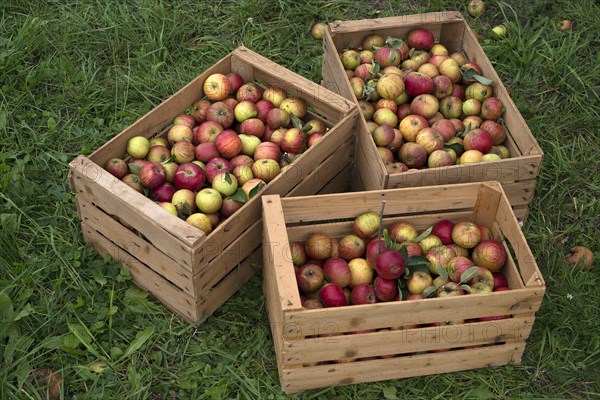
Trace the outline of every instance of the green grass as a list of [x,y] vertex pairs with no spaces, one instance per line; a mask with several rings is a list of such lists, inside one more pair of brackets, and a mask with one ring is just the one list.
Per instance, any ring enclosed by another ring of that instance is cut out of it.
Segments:
[[[338,2],[242,1],[115,2],[87,1],[9,1],[0,5],[0,399],[32,399],[40,397],[27,378],[35,368],[53,368],[64,374],[64,398],[176,399],[283,398],[277,376],[275,358],[258,275],[204,323],[194,327],[183,322],[131,283],[130,275],[114,261],[101,258],[82,241],[73,195],[66,182],[68,161],[94,150],[236,47],[242,44],[319,83],[322,45],[309,37],[311,23],[451,9],[465,10],[465,1],[396,2],[347,0]],[[545,153],[530,217],[524,231],[547,283],[547,293],[528,341],[522,365],[309,391],[296,398],[423,398],[489,399],[504,398],[597,398],[600,394],[600,276],[598,262],[592,272],[581,272],[564,265],[563,258],[573,244],[587,245],[600,257],[600,144],[599,120],[600,48],[597,38],[600,7],[593,0],[489,2],[483,18],[467,18]],[[506,40],[494,40],[489,28],[503,22],[509,30]],[[576,21],[573,32],[557,32],[555,23],[564,18]]]

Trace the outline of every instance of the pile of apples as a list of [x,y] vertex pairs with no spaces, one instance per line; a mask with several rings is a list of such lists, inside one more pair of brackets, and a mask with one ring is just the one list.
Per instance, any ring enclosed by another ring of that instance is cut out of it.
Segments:
[[499,160],[510,157],[510,150],[504,145],[507,134],[501,119],[504,109],[502,102],[494,95],[493,82],[482,76],[482,68],[474,61],[470,61],[462,51],[450,53],[445,46],[436,42],[432,32],[425,29],[414,29],[408,33],[406,40],[371,34],[364,37],[360,47],[347,49],[339,54],[361,111],[367,122],[368,130],[388,171],[393,172]]
[[263,88],[254,82],[245,82],[241,75],[233,72],[228,74],[212,73],[203,83],[204,97],[195,101],[186,112],[177,116],[166,134],[149,139],[137,135],[128,141],[126,157],[109,159],[103,168],[134,189],[159,203],[161,207],[208,234],[220,223],[232,215],[308,148],[312,147],[326,134],[327,126],[323,120],[316,118],[309,119],[307,105],[303,99],[291,97],[281,88],[274,86]]
[[[444,218],[420,234],[414,225],[406,221],[395,222],[380,232],[380,218],[376,213],[368,212],[357,216],[352,225],[353,232],[337,239],[318,232],[311,233],[304,242],[292,242],[290,246],[292,260],[303,307],[308,309],[365,304],[489,293],[496,291],[510,290],[506,277],[502,272],[508,254],[502,243],[494,239],[489,228],[467,221],[453,222]],[[481,321],[509,318],[508,316],[491,316],[477,319]]]

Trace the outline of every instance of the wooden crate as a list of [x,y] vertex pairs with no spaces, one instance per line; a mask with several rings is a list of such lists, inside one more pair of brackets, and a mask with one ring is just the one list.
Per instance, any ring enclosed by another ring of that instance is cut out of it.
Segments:
[[[338,385],[385,380],[510,364],[519,364],[545,290],[545,283],[501,185],[496,182],[472,183],[349,193],[299,198],[281,198],[275,195],[263,197],[263,284],[281,384],[285,393]],[[351,232],[353,219],[365,211],[379,212],[382,200],[386,200],[384,219],[386,227],[399,220],[410,221],[421,231],[442,219],[450,219],[456,222],[468,220],[490,227],[495,237],[503,242],[510,254],[503,270],[512,290],[481,294],[308,310],[302,308],[289,246],[291,241],[303,241],[313,232],[321,232],[338,239]],[[512,315],[507,319],[483,322],[467,322],[472,319],[495,315]],[[466,320],[461,324],[435,327],[429,324],[450,320]],[[348,334],[365,330],[378,330],[370,333]],[[397,329],[404,325],[419,325],[409,329]]]
[[322,73],[325,86],[352,101],[356,101],[338,54],[348,47],[359,46],[362,38],[368,34],[379,34],[384,36],[405,37],[410,30],[417,28],[428,28],[450,52],[462,50],[470,60],[477,62],[481,66],[483,75],[493,80],[495,95],[502,101],[506,108],[503,118],[508,132],[506,144],[512,154],[511,158],[491,162],[453,166],[400,173],[389,173],[376,151],[376,147],[367,130],[364,118],[360,116],[356,145],[355,160],[360,176],[360,187],[356,186],[357,190],[376,190],[381,189],[483,181],[498,181],[502,183],[512,206],[518,210],[518,217],[526,217],[529,204],[533,199],[536,182],[541,164],[543,153],[524,120],[476,38],[474,33],[463,18],[461,12],[438,12],[376,19],[351,21],[336,21],[329,24],[323,40],[324,51]]
[[70,162],[70,184],[76,193],[77,206],[85,241],[94,245],[100,254],[109,254],[130,268],[133,281],[142,288],[150,292],[170,309],[188,321],[196,322],[211,314],[251,277],[261,263],[261,209],[260,196],[256,196],[208,235],[167,212],[151,200],[131,189],[102,168],[108,158],[124,156],[128,139],[137,135],[149,136],[165,135],[171,120],[203,95],[201,83],[212,73],[238,72],[247,81],[254,81],[283,88],[291,95],[306,100],[313,117],[322,118],[330,129],[320,142],[312,147],[261,190],[260,194],[302,195],[340,191],[348,185],[354,149],[354,133],[358,115],[355,104],[245,48],[239,47],[89,156],[81,156]]

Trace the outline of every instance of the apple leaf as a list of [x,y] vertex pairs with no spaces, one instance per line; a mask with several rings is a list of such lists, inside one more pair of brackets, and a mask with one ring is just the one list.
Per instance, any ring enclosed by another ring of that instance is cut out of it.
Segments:
[[437,292],[438,289],[437,288],[433,286],[429,286],[423,291],[422,296],[425,298],[432,297],[433,294]]
[[160,163],[163,165],[165,165],[175,160],[175,156],[173,155],[171,155],[168,159]]
[[292,113],[290,113],[290,118],[294,127],[300,130],[302,130],[302,128],[303,124],[301,119],[297,117]]
[[228,184],[232,184],[232,180],[230,175],[229,172],[226,172],[225,175],[225,180]]
[[457,133],[456,136],[462,139],[466,134],[467,133],[471,130],[471,123],[468,123],[463,132]]
[[373,75],[376,76],[378,75],[381,69],[381,67],[379,63],[374,60],[372,61],[373,69]]
[[410,269],[411,273],[418,271],[429,273],[430,272],[426,265],[422,264],[416,264],[414,265],[410,265]]
[[467,292],[471,293],[471,289],[470,286],[469,286],[465,284],[461,284],[460,286],[459,284],[459,287]]
[[183,206],[183,214],[186,218],[192,214],[192,211],[190,205],[188,203],[184,203]]
[[431,226],[418,236],[415,240],[417,243],[421,241],[426,237],[430,235],[433,229],[433,226]]
[[264,185],[264,183],[263,182],[259,182],[255,187],[250,190],[249,194],[249,198],[251,199],[261,190]]
[[134,163],[130,163],[129,162],[128,167],[131,173],[133,173],[137,175],[139,175],[140,169],[141,171],[141,166],[138,164]]
[[404,43],[405,42],[401,39],[397,38],[392,38],[390,37],[386,39],[385,43],[390,47],[396,49],[401,49]]
[[410,48],[409,52],[408,56],[409,54],[409,58],[412,58],[412,56],[416,50],[415,48]]
[[427,266],[431,263],[430,262],[426,257],[420,256],[411,256],[413,257],[409,257],[406,261],[406,266],[409,267],[421,266],[425,267],[425,271],[428,272]]
[[463,146],[462,146],[458,143],[450,143],[452,144],[445,143],[444,146],[444,148],[448,148],[453,150],[457,155],[462,151],[464,150]]
[[[408,255],[408,251],[406,247],[401,247],[398,251],[401,255],[405,261],[407,264],[409,259]],[[392,246],[395,247],[396,243],[397,242],[392,242]]]
[[398,292],[399,300],[397,301],[402,301],[403,299],[403,293],[402,288],[398,286]]
[[475,275],[478,271],[480,267],[474,266],[467,269],[467,270],[462,273],[461,278],[459,284],[461,284],[470,281]]
[[362,96],[366,101],[370,100],[371,95],[376,92],[376,89],[377,88],[366,85],[365,86],[363,90],[363,96]]
[[243,203],[245,203],[246,199],[245,200],[245,195],[244,191],[240,188],[238,188],[234,194],[228,197],[236,201]]
[[301,132],[307,133],[307,135],[310,130],[311,130],[312,126],[308,124],[307,124],[303,126],[301,130],[303,131]]
[[449,280],[448,272],[446,270],[443,266],[439,265],[437,269],[437,272],[440,277],[445,281],[448,282]]
[[144,196],[149,197],[150,195],[150,190],[147,188],[142,186],[142,191],[143,189]]
[[393,245],[393,241],[391,238],[387,229],[383,229],[382,235],[383,235],[384,240],[386,249],[391,249]]
[[[405,279],[399,279],[398,282],[398,287],[401,289],[405,289],[407,287],[407,283]],[[407,276],[406,271],[408,271],[408,269],[405,269],[405,277]]]
[[473,77],[476,80],[481,83],[485,85],[489,85],[493,84],[493,81],[487,78],[477,74],[474,74]]

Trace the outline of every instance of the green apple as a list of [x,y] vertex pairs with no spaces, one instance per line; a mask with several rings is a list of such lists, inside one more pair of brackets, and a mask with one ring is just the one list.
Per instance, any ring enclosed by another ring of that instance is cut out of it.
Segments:
[[222,205],[223,200],[221,194],[217,190],[209,188],[204,188],[198,192],[195,198],[195,203],[199,210],[203,213],[207,214],[211,214],[215,213],[219,211]]
[[210,218],[206,215],[202,213],[195,213],[186,218],[186,222],[195,227],[199,229],[208,235],[212,230],[212,224]]
[[250,157],[253,157],[256,148],[261,142],[260,138],[256,136],[245,134],[239,134],[239,138],[241,139],[242,143],[242,148],[241,153]]
[[212,183],[212,188],[219,192],[224,197],[230,196],[234,194],[238,187],[238,181],[236,177],[231,173],[227,172],[223,172],[218,174],[213,178]]
[[141,159],[145,158],[150,148],[150,143],[148,139],[142,136],[134,136],[128,140],[127,145],[127,152],[132,158],[137,159]]

